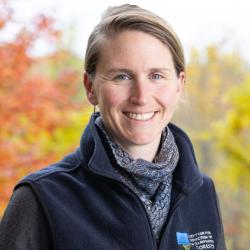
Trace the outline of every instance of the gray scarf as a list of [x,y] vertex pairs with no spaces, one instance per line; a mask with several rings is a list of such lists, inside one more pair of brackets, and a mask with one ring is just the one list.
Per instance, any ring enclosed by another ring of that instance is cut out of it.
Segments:
[[166,129],[162,134],[160,150],[153,162],[151,162],[141,159],[134,159],[120,147],[111,140],[106,131],[103,123],[101,117],[97,117],[95,124],[101,129],[105,136],[119,167],[115,169],[118,174],[124,183],[132,189],[139,197],[143,203],[148,213],[152,229],[155,237],[158,242],[161,234],[161,230],[168,214],[170,203],[170,199],[172,184],[172,174],[177,164],[179,157],[179,152],[172,133],[167,126]]

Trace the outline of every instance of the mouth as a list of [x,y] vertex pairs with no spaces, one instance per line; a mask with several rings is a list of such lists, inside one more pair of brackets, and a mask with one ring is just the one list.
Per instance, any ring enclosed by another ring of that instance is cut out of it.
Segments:
[[124,112],[125,116],[129,118],[130,119],[132,119],[138,121],[147,121],[153,118],[153,116],[158,112],[154,112],[138,113],[128,112]]

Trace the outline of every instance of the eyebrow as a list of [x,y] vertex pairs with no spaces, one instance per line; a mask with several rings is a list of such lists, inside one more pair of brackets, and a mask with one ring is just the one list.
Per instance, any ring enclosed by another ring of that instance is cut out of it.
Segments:
[[[134,74],[136,73],[132,70],[125,68],[110,68],[112,69],[108,70],[107,74],[109,75],[110,74],[120,72],[124,72],[130,74]],[[147,71],[150,72],[158,72],[156,71],[164,72],[168,72],[172,71],[168,68],[158,67],[153,67],[155,68],[151,68]]]
[[153,68],[152,68],[148,71],[153,72],[159,71],[163,72],[164,71],[168,72],[172,71],[168,68],[157,67]]
[[109,75],[110,74],[120,72],[125,72],[129,74],[133,74],[134,72],[131,70],[124,68],[110,68],[112,69],[108,70],[107,74]]

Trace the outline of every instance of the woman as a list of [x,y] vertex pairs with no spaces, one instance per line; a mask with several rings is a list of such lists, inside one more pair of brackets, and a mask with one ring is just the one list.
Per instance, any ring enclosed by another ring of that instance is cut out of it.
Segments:
[[123,5],[108,9],[100,22],[89,37],[85,60],[84,84],[88,99],[93,106],[98,105],[100,113],[94,113],[81,139],[80,148],[57,163],[24,178],[16,187],[1,224],[1,249],[125,249],[225,249],[222,223],[213,182],[198,170],[191,142],[183,131],[170,122],[183,90],[185,81],[185,67],[182,47],[175,33],[163,19],[148,11],[133,5]]

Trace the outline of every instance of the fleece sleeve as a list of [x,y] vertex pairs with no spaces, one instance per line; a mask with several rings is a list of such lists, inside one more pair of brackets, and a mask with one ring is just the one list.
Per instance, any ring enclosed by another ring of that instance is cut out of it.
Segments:
[[47,220],[46,219],[42,209],[40,206],[38,201],[32,190],[29,186],[22,186],[15,190],[6,209],[2,219],[0,223],[0,249],[9,250],[19,250],[23,249],[28,250],[48,250],[52,249],[51,238]]

